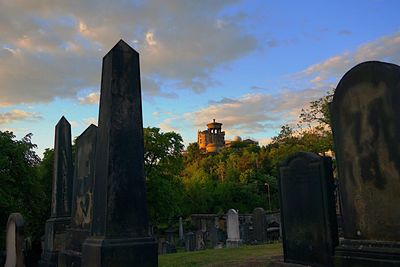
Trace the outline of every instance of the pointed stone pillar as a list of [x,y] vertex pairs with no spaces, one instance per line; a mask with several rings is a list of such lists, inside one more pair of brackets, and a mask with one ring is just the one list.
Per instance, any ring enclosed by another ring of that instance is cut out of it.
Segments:
[[111,266],[157,266],[158,259],[156,242],[148,233],[148,219],[144,170],[144,149],[139,62],[139,54],[122,40],[103,58],[103,65],[96,156],[95,183],[94,192],[94,209],[91,236],[84,243],[82,249],[82,266],[92,267]]
[[58,261],[58,253],[64,249],[66,228],[70,223],[73,174],[71,135],[71,127],[68,121],[63,116],[57,124],[55,128],[54,162],[51,211],[51,218],[46,222],[45,235],[45,245],[40,263],[40,266],[56,266]]
[[91,124],[75,141],[76,146],[75,165],[73,188],[72,201],[71,223],[66,235],[66,243],[65,250],[60,253],[58,259],[58,267],[67,267],[77,267],[81,266],[82,249],[82,245],[86,238],[90,236],[90,229],[92,221],[93,207],[93,194],[94,176],[95,156],[97,136],[97,126]]

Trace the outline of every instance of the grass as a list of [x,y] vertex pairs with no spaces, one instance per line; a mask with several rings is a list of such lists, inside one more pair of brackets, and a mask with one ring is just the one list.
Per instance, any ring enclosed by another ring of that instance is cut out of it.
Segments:
[[268,244],[248,246],[243,246],[238,248],[211,249],[192,252],[183,252],[171,254],[159,255],[159,266],[163,267],[176,266],[182,267],[187,266],[193,267],[200,266],[205,266],[209,267],[214,266],[266,266],[272,256],[277,256],[282,255],[282,243],[276,243],[272,244]]

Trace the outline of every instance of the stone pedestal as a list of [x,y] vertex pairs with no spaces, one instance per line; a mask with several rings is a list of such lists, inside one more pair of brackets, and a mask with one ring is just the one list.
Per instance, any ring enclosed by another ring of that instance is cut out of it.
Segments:
[[44,267],[54,267],[58,266],[58,258],[59,252],[65,248],[66,236],[66,230],[70,223],[70,217],[59,217],[57,218],[51,218],[46,221],[45,230],[45,248],[42,254],[41,261],[39,262],[39,266]]

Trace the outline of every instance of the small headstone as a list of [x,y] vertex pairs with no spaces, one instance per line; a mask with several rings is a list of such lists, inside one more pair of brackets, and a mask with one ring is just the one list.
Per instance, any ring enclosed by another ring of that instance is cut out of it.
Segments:
[[260,207],[253,209],[253,230],[254,240],[258,243],[263,243],[267,241],[267,236],[266,229],[267,231],[266,217],[266,213],[264,209]]
[[194,251],[196,248],[196,237],[194,233],[193,232],[189,232],[185,234],[185,250],[188,251]]
[[93,195],[93,218],[91,228],[91,237],[86,240],[82,247],[82,265],[86,267],[93,267],[116,266],[122,267],[139,266],[157,266],[158,261],[157,252],[157,242],[148,233],[149,228],[144,171],[144,147],[141,94],[139,58],[139,54],[121,39],[103,59],[103,66],[97,139],[96,149],[95,180]]
[[58,262],[58,254],[65,248],[66,234],[66,230],[70,222],[71,217],[73,172],[71,136],[71,127],[68,121],[63,116],[57,124],[55,128],[54,162],[54,168],[52,194],[51,212],[51,216],[49,220],[47,220],[45,228],[45,242],[41,260],[39,263],[40,266],[56,266]]
[[279,183],[283,232],[283,249],[285,262],[303,264],[327,266],[331,266],[334,249],[338,242],[335,206],[333,191],[333,176],[331,163],[331,159],[326,157],[321,157],[312,153],[300,152],[288,157],[279,167],[280,176]]
[[233,209],[230,209],[227,214],[227,235],[226,246],[230,248],[231,247],[238,247],[242,244],[242,240],[240,238],[239,223],[239,219],[237,211]]
[[97,126],[91,124],[75,141],[76,150],[75,159],[75,167],[73,187],[73,201],[72,206],[71,223],[66,235],[66,249],[59,254],[59,267],[68,266],[72,266],[77,267],[81,265],[81,258],[82,244],[86,238],[90,235],[90,228],[92,221],[93,199],[94,172],[97,130]]
[[400,127],[400,66],[381,62],[365,62],[354,67],[343,76],[336,89],[331,107],[332,126],[338,170],[340,196],[342,212],[343,234],[344,238],[335,252],[335,266],[400,266]]
[[182,217],[179,217],[179,239],[182,244],[184,240],[184,233],[183,224]]
[[23,252],[24,240],[24,223],[22,215],[18,213],[12,213],[8,218],[6,234],[6,262],[4,267],[24,267],[24,256]]

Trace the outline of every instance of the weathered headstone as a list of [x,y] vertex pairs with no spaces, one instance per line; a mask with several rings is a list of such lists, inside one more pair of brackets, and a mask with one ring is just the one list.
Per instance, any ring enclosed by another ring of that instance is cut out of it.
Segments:
[[196,248],[196,236],[193,232],[189,232],[185,234],[185,251],[194,251]]
[[72,266],[76,267],[81,266],[82,248],[83,241],[90,235],[90,228],[92,221],[93,197],[94,172],[97,130],[97,126],[92,124],[76,139],[75,170],[74,175],[72,205],[71,223],[66,235],[66,249],[59,254],[59,267],[66,266]]
[[209,234],[210,242],[211,247],[214,248],[218,246],[218,225],[219,218],[216,216],[213,221],[210,221],[209,230]]
[[331,106],[331,113],[340,189],[340,193],[344,239],[335,251],[335,266],[378,266],[382,267],[391,266],[400,266],[400,119],[400,66],[381,62],[366,62],[358,65],[346,73],[337,86]]
[[82,247],[82,265],[87,267],[120,266],[157,266],[157,244],[154,238],[148,234],[148,218],[144,172],[144,147],[141,96],[139,61],[139,54],[123,41],[121,39],[103,59],[103,65],[99,117],[97,138],[93,216],[90,238],[86,239]]
[[6,234],[6,261],[4,267],[24,267],[24,256],[23,252],[24,240],[24,221],[22,215],[18,213],[12,213],[8,218]]
[[260,207],[253,209],[253,230],[254,240],[258,243],[263,243],[267,241],[267,235],[266,231],[267,227],[266,220],[266,213],[264,209]]
[[39,264],[41,266],[56,266],[58,261],[58,253],[65,248],[65,240],[66,228],[70,223],[73,174],[72,154],[71,145],[71,127],[68,121],[63,116],[57,124],[55,128],[54,162],[54,167],[52,191],[51,215],[49,220],[47,220],[45,228],[45,242],[41,260]]
[[280,175],[279,183],[283,232],[283,249],[285,262],[314,265],[331,266],[334,249],[338,242],[334,197],[333,192],[333,176],[332,172],[331,159],[326,157],[321,157],[312,153],[300,152],[288,157],[279,167]]
[[183,224],[182,217],[179,217],[179,239],[181,244],[184,243],[184,233]]
[[230,209],[227,214],[227,235],[228,237],[226,241],[226,246],[229,247],[238,247],[242,244],[242,240],[240,238],[239,223],[239,219],[237,211],[233,209]]

